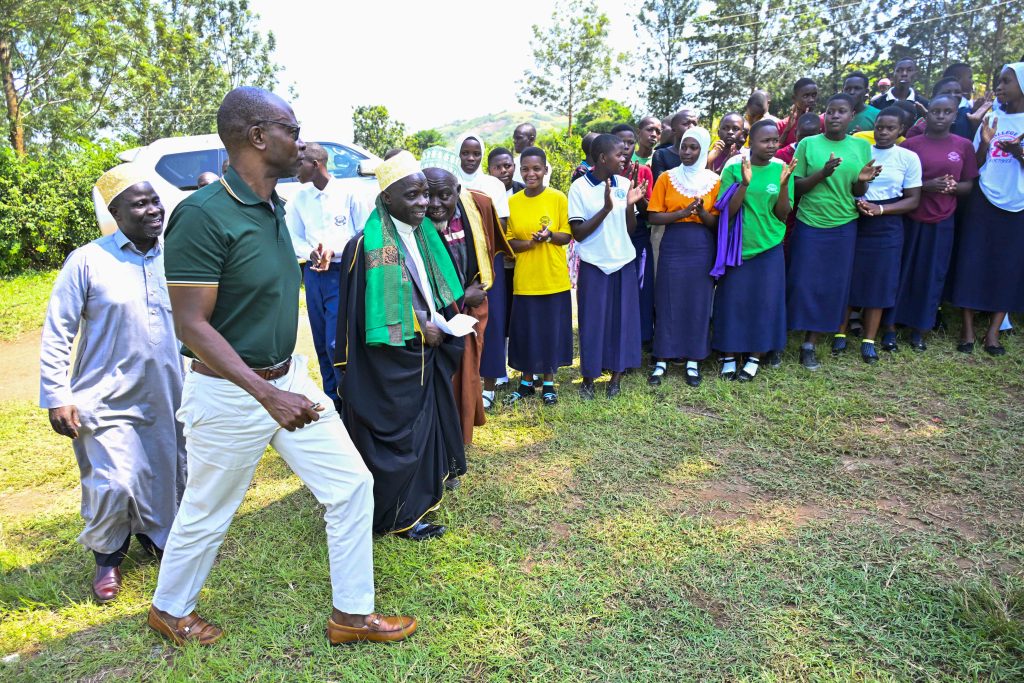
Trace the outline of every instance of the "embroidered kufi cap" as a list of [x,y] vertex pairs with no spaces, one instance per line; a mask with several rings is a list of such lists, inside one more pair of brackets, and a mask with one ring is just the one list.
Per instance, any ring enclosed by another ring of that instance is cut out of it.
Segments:
[[103,200],[103,204],[108,207],[124,191],[136,184],[149,181],[145,168],[138,164],[130,163],[124,163],[109,170],[96,181],[95,189]]
[[437,168],[446,171],[450,173],[458,178],[458,170],[460,167],[460,161],[458,156],[453,150],[438,146],[434,146],[429,148],[423,152],[420,164],[422,169]]
[[410,152],[404,150],[380,164],[376,170],[376,175],[381,191],[385,190],[394,183],[409,176],[421,173],[420,164]]

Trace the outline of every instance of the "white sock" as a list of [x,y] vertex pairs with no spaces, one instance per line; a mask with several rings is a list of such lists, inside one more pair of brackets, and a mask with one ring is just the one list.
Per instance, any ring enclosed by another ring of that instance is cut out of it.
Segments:
[[759,368],[759,361],[755,358],[751,356],[746,362],[743,368],[743,372],[751,376],[755,376]]
[[686,373],[689,375],[699,375],[699,365],[697,361],[687,361],[686,366]]
[[483,389],[482,394],[483,398],[493,401],[495,397],[495,391],[491,390],[492,391],[484,390]]
[[655,366],[651,374],[653,376],[660,376],[664,374],[667,370],[667,363],[660,361],[656,362]]
[[722,374],[735,373],[736,371],[736,361],[734,357],[731,356],[727,357],[722,357],[722,365],[721,372]]

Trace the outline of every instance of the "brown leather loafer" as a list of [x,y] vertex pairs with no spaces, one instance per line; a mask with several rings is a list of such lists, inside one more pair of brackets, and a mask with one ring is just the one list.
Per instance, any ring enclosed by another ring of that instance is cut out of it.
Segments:
[[148,625],[154,630],[168,638],[177,645],[184,645],[189,642],[196,642],[202,645],[211,645],[221,638],[223,634],[222,630],[198,616],[194,611],[184,617],[176,618],[151,606],[148,616]]
[[95,598],[99,604],[104,604],[110,602],[118,596],[122,586],[122,576],[119,567],[109,567],[97,566],[92,585],[92,590]]
[[376,614],[372,614],[368,623],[360,627],[351,627],[338,624],[329,617],[327,632],[330,643],[334,645],[365,641],[372,642],[395,642],[403,640],[412,635],[417,630],[417,622],[415,618],[404,616],[385,617]]

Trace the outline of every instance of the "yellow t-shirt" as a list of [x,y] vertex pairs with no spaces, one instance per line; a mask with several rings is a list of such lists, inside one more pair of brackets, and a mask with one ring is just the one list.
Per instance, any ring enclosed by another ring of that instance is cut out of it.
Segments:
[[[513,293],[519,295],[545,295],[567,291],[571,288],[566,257],[566,247],[548,243],[541,243],[526,251],[516,254],[513,287]],[[566,194],[549,187],[535,197],[528,197],[524,190],[509,197],[509,216],[506,235],[508,239],[531,240],[534,233],[540,231],[545,224],[552,233],[557,232],[571,234],[568,219],[568,203]]]

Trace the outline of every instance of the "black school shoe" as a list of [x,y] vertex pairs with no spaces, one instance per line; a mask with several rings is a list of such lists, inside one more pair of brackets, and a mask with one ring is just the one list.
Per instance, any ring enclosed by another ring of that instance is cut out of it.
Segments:
[[699,364],[696,369],[686,368],[685,378],[686,384],[692,387],[697,387],[701,384],[702,378],[700,373]]
[[897,342],[897,336],[895,331],[888,331],[883,334],[881,345],[881,350],[889,352],[896,352],[899,350]]
[[974,348],[974,342],[962,342],[957,344],[956,350],[961,353],[968,354],[973,354]]
[[520,400],[534,396],[536,391],[535,387],[532,385],[527,385],[521,382],[520,383],[516,390],[510,393],[504,400],[504,406],[511,406],[519,402]]
[[774,369],[781,367],[782,363],[782,351],[770,351],[767,356],[767,366]]
[[557,404],[557,394],[554,385],[543,385],[542,390],[542,399],[545,406],[553,406]]
[[811,371],[816,371],[820,368],[820,364],[817,358],[816,353],[814,348],[800,348],[800,362],[803,367]]
[[593,384],[587,384],[585,383],[580,385],[579,391],[580,399],[586,401],[590,401],[595,399],[595,393]]

